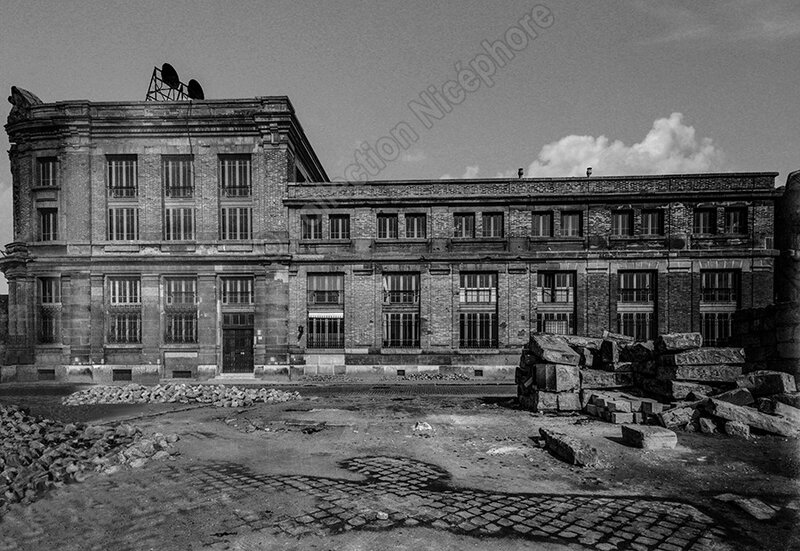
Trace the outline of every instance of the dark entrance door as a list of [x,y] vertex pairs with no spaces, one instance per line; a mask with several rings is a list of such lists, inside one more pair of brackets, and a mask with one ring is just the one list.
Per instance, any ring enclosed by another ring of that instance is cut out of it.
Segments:
[[223,364],[222,369],[223,373],[252,373],[254,369],[253,344],[254,331],[251,326],[250,328],[223,328]]

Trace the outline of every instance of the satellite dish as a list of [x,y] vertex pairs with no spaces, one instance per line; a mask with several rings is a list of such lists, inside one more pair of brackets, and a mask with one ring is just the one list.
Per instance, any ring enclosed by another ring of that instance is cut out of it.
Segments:
[[180,89],[180,80],[178,75],[175,69],[168,63],[163,63],[161,70],[161,78],[163,82],[172,88],[176,89]]
[[191,79],[188,83],[188,95],[191,99],[200,100],[204,100],[204,92],[201,85],[195,79]]

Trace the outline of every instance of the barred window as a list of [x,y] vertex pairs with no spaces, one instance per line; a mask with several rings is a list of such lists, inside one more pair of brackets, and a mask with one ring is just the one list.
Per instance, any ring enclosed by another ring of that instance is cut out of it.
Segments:
[[195,212],[194,208],[183,208],[169,207],[165,209],[164,224],[164,240],[191,240],[195,239]]
[[725,209],[725,233],[742,235],[746,234],[748,230],[747,225],[747,207],[732,207]]
[[537,332],[541,333],[562,334],[576,334],[574,320],[574,314],[571,312],[539,312],[537,315]]
[[618,315],[618,332],[632,337],[637,341],[642,341],[653,340],[656,335],[656,317],[654,312],[620,312]]
[[701,272],[701,301],[715,303],[730,303],[737,304],[739,297],[740,273],[738,270],[705,270]]
[[413,273],[400,273],[396,274],[383,274],[383,284],[384,304],[417,304],[419,301],[419,274]]
[[252,209],[249,207],[222,207],[220,221],[221,229],[221,240],[247,240],[252,238]]
[[123,208],[116,207],[108,209],[108,217],[107,234],[108,240],[114,241],[131,240],[138,240],[139,236],[139,223],[138,208],[131,208],[127,207]]
[[335,215],[329,215],[329,229],[330,239],[350,239],[350,214],[337,214]]
[[56,157],[43,157],[37,159],[36,165],[37,173],[37,186],[58,186],[58,171],[57,173],[58,163]]
[[406,313],[402,312],[387,312],[383,314],[383,346],[389,348],[418,348],[420,345],[419,314],[415,312]]
[[406,238],[415,239],[422,239],[426,238],[426,226],[427,218],[424,213],[405,214],[405,225],[406,223],[405,234]]
[[475,238],[475,215],[472,213],[458,213],[454,215],[454,237],[459,238]]
[[112,277],[108,279],[109,295],[109,303],[113,306],[141,305],[141,285],[140,278],[136,277]]
[[306,240],[317,240],[322,239],[322,219],[320,215],[310,215],[301,215],[301,239]]
[[398,239],[398,218],[397,214],[377,214],[377,237],[380,239]]
[[182,307],[195,307],[197,302],[197,283],[195,278],[191,277],[170,277],[165,279],[165,302],[167,308]]
[[141,285],[140,278],[128,276],[124,277],[112,277],[108,278],[109,304],[109,325],[108,342],[120,344],[141,342]]
[[39,281],[38,333],[37,338],[39,343],[46,344],[60,342],[61,298],[60,277],[41,277]]
[[698,234],[716,234],[717,224],[716,208],[699,208],[694,211],[693,224],[693,233]]
[[308,297],[307,304],[317,304],[338,305],[344,302],[343,290],[344,282],[344,276],[341,274],[309,274],[307,279]]
[[660,209],[647,209],[642,211],[642,235],[657,235],[659,236],[664,234],[664,212]]
[[188,311],[178,312],[168,311],[165,318],[165,343],[197,343],[197,315],[196,311]]
[[221,193],[227,197],[247,197],[251,196],[252,190],[252,174],[251,159],[250,155],[219,155],[219,178]]
[[503,237],[504,231],[504,217],[503,213],[482,213],[482,233],[483,237]]
[[705,346],[720,346],[728,344],[732,333],[732,326],[733,312],[707,312],[701,314],[701,332]]
[[52,208],[44,208],[42,209],[38,209],[39,221],[39,241],[54,241],[58,239],[58,209]]
[[654,301],[654,273],[647,271],[642,272],[620,272],[618,276],[619,278],[619,291],[618,302],[641,303],[649,303]]
[[614,236],[632,236],[634,233],[633,223],[634,219],[633,211],[629,210],[618,210],[612,212],[611,221],[611,234]]
[[243,304],[248,305],[253,303],[253,278],[222,278],[222,304],[231,305]]
[[311,312],[308,318],[308,330],[306,342],[308,348],[344,348],[344,321],[342,313],[315,313]]
[[471,273],[460,273],[459,303],[496,303],[497,299],[497,274],[485,272],[473,272]]
[[112,311],[109,315],[109,329],[108,342],[112,344],[120,344],[141,343],[141,311]]
[[561,237],[580,237],[582,234],[582,212],[561,212]]
[[459,314],[459,344],[460,348],[496,348],[498,344],[497,314],[493,312],[463,312]]
[[543,303],[573,303],[575,295],[575,276],[574,272],[554,272],[542,271],[537,273],[538,302]]
[[107,156],[106,162],[107,166],[107,184],[110,196],[114,198],[129,198],[136,197],[138,192],[138,164],[136,155],[115,155],[111,156]]
[[532,237],[553,237],[553,216],[552,212],[534,212],[532,215]]
[[162,177],[165,195],[172,198],[188,198],[192,197],[194,192],[193,171],[193,157],[190,155],[176,155],[174,156],[162,156]]

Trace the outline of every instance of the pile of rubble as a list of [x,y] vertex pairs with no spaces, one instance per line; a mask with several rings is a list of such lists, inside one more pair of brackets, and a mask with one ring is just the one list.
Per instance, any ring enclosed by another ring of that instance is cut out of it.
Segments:
[[18,502],[30,503],[47,490],[74,481],[83,481],[92,471],[112,473],[124,466],[140,467],[150,459],[165,459],[176,453],[170,445],[178,440],[177,435],[166,435],[156,434],[150,437],[143,437],[139,429],[127,424],[112,426],[87,425],[80,423],[63,424],[49,419],[40,419],[29,415],[19,407],[0,405],[0,511],[8,504]]
[[581,356],[569,346],[563,337],[546,334],[537,334],[530,337],[528,344],[523,349],[519,367],[516,369],[515,376],[520,404],[524,408],[539,411],[581,411],[580,393],[580,370]]
[[299,392],[286,392],[274,389],[213,385],[160,384],[150,387],[137,384],[130,384],[123,386],[96,386],[71,394],[63,399],[63,405],[118,404],[176,403],[207,403],[219,407],[238,407],[249,406],[259,402],[274,403],[301,399]]
[[408,373],[400,377],[401,380],[408,381],[468,381],[472,379],[468,376],[457,373],[444,374],[440,373],[416,372],[414,373]]

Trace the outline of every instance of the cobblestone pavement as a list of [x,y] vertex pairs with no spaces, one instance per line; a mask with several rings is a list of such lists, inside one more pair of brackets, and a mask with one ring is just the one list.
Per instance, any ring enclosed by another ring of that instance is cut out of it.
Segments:
[[591,495],[497,494],[477,490],[452,488],[449,484],[450,474],[434,466],[404,458],[380,457],[361,457],[345,461],[340,465],[367,478],[362,482],[307,476],[258,475],[236,464],[222,463],[194,467],[190,472],[206,486],[226,492],[265,490],[302,492],[318,498],[318,508],[279,523],[276,529],[294,537],[322,530],[332,534],[350,530],[386,530],[402,526],[422,526],[480,537],[502,537],[513,536],[542,541],[579,544],[600,550],[624,549],[677,551],[681,550],[732,549],[728,544],[733,536],[715,524],[713,519],[689,504],[637,497],[615,497]]

